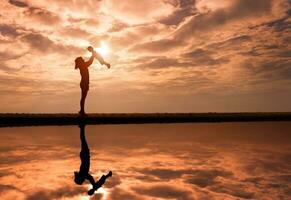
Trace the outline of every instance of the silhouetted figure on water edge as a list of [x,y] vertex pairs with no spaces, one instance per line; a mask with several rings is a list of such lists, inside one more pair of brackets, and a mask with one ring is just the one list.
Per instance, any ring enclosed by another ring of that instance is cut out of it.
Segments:
[[81,88],[81,92],[80,109],[79,114],[81,115],[85,115],[85,108],[84,110],[85,101],[89,88],[89,72],[88,68],[93,62],[94,58],[95,58],[101,63],[99,64],[105,65],[109,68],[108,69],[110,68],[110,64],[105,61],[104,60],[101,56],[101,55],[96,52],[93,48],[94,47],[89,46],[87,49],[88,51],[92,53],[92,55],[88,61],[83,61],[85,60],[81,57],[77,57],[75,60],[75,69],[79,69],[80,70],[81,78],[80,86]]
[[80,129],[81,151],[80,154],[81,163],[79,171],[75,171],[74,174],[75,175],[74,180],[76,184],[81,185],[86,181],[84,180],[88,180],[93,187],[93,188],[88,191],[88,195],[93,195],[96,190],[101,187],[105,183],[106,179],[112,176],[112,172],[111,171],[106,175],[102,175],[102,177],[98,180],[100,181],[95,182],[94,178],[91,176],[89,172],[90,168],[90,152],[85,136],[85,124],[81,124],[79,125]]

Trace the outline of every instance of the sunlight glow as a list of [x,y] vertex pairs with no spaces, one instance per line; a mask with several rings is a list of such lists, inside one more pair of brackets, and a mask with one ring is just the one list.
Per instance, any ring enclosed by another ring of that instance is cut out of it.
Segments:
[[100,193],[98,194],[102,194],[102,198],[103,200],[107,200],[107,196],[108,192],[105,190],[107,189],[105,189],[102,187],[98,189],[95,193],[95,194]]
[[100,44],[101,45],[97,48],[96,49],[97,52],[101,54],[101,56],[107,56],[110,52],[110,50],[107,44],[108,43],[106,43],[103,41],[101,41]]
[[[108,191],[102,187],[100,187],[96,192],[95,190],[95,194],[101,194],[102,196],[102,200],[107,200],[108,198],[107,199],[108,194]],[[88,185],[88,190],[92,189],[94,187],[92,185]],[[81,200],[88,200],[91,198],[87,199],[86,199],[84,196]]]
[[88,196],[82,196],[81,195],[80,200],[90,200],[90,196],[86,195]]

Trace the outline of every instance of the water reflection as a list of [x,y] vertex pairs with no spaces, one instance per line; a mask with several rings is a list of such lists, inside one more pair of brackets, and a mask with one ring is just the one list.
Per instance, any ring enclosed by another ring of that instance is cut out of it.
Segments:
[[111,169],[115,174],[92,196],[88,196],[86,192],[93,187],[87,180],[80,186],[75,185],[73,172],[80,166],[80,132],[82,136],[82,128],[70,126],[60,127],[40,127],[0,128],[0,193],[1,199],[22,199],[26,200],[45,199],[111,199],[115,200],[126,199],[256,199],[288,199],[291,192],[291,144],[291,122],[266,123],[229,123],[207,124],[120,125],[85,126],[83,130],[84,136],[90,148],[90,173],[96,180]]
[[79,171],[75,171],[74,174],[74,180],[76,184],[81,185],[83,184],[85,180],[89,181],[92,187],[87,191],[88,195],[92,195],[105,183],[106,179],[112,176],[112,172],[110,170],[108,174],[102,175],[100,179],[96,182],[92,176],[89,172],[90,168],[90,151],[86,140],[85,131],[85,126],[84,122],[79,124],[80,132],[81,150],[80,155],[81,163]]

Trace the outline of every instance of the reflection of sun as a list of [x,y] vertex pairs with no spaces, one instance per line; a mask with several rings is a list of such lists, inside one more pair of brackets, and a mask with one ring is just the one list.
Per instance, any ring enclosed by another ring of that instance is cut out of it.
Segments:
[[102,188],[100,188],[94,193],[97,194],[97,193],[102,194],[102,198],[103,200],[107,200],[107,193],[109,193],[105,190],[107,189],[105,189],[101,187]]
[[[100,187],[96,192],[95,190],[95,194],[101,194],[102,196],[102,200],[107,200],[108,192],[107,190],[102,187]],[[90,200],[90,196],[86,195],[87,196],[81,196],[80,200]],[[92,189],[92,185],[87,185],[89,186],[88,189],[88,190]]]
[[90,198],[90,196],[82,196],[81,195],[80,200],[89,200]]
[[107,44],[103,41],[101,41],[100,44],[100,46],[96,48],[96,51],[102,55],[100,56],[105,56],[109,54],[110,50]]

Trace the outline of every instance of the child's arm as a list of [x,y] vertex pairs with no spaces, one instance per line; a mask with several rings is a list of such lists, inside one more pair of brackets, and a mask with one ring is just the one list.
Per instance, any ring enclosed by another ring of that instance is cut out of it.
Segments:
[[88,67],[93,63],[94,59],[94,55],[92,52],[92,55],[88,61],[86,62],[85,63],[86,66]]

